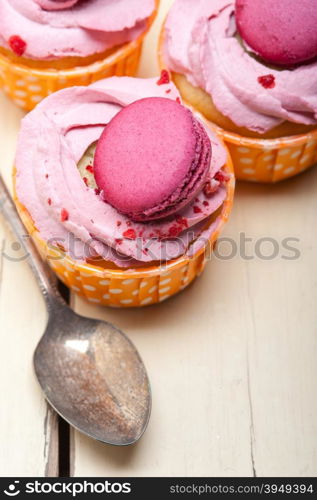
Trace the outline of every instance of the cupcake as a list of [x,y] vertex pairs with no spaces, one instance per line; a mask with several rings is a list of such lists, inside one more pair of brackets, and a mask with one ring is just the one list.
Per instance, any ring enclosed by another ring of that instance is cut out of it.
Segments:
[[315,0],[235,0],[176,0],[168,16],[161,36],[160,51],[161,65],[172,72],[172,78],[185,101],[201,112],[223,137],[231,153],[237,179],[264,182],[275,182],[297,174],[315,163],[317,159],[317,12]]
[[88,0],[0,0],[0,84],[15,103],[26,110],[30,110],[46,96],[57,90],[74,85],[86,85],[109,76],[134,75],[138,67],[144,36],[154,20],[158,6],[159,0]]
[[189,285],[203,269],[209,249],[215,241],[231,209],[234,185],[231,161],[223,144],[212,131],[204,126],[199,116],[183,106],[175,86],[160,79],[139,79],[127,77],[113,77],[96,82],[87,87],[75,87],[62,90],[48,97],[23,119],[18,140],[15,169],[15,201],[22,219],[41,254],[64,283],[77,293],[96,303],[120,307],[140,306],[162,301]]

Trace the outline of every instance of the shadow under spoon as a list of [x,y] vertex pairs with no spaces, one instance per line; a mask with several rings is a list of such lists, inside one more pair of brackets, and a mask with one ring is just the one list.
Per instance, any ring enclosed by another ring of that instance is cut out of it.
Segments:
[[151,407],[151,394],[149,382],[145,367],[135,347],[125,335],[112,324],[102,321],[83,317],[73,312],[62,299],[56,287],[56,280],[48,264],[41,259],[30,238],[26,236],[26,231],[20,219],[13,202],[0,175],[0,211],[8,222],[26,254],[28,262],[37,280],[45,300],[48,312],[48,320],[45,332],[34,353],[34,363],[35,373],[46,398],[58,413],[70,424],[86,435],[103,442],[115,445],[128,445],[134,443],[141,437],[147,426]]

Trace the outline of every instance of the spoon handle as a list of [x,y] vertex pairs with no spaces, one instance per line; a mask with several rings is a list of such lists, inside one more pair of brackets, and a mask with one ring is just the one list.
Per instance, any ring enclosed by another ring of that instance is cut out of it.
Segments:
[[0,177],[0,212],[3,216],[17,238],[21,246],[25,253],[25,257],[38,282],[38,283],[47,305],[49,309],[56,301],[64,303],[56,287],[56,279],[48,264],[43,261],[35,247],[22,222],[15,207],[14,203],[6,187],[1,174]]

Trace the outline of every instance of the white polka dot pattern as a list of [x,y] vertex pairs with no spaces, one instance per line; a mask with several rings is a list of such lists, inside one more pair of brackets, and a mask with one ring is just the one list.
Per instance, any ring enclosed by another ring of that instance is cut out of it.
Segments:
[[[254,182],[277,182],[295,175],[305,170],[317,162],[317,130],[306,134],[292,138],[286,138],[267,140],[261,140],[241,137],[222,130],[221,134],[229,149],[233,161],[236,178]],[[212,124],[209,125],[213,128]]]
[[[204,252],[200,252],[192,258],[184,261],[170,270],[161,272],[158,266],[154,277],[150,270],[147,277],[143,278],[141,273],[138,277],[127,277],[125,272],[120,272],[118,277],[100,268],[92,267],[78,263],[65,256],[61,259],[61,251],[51,248],[44,247],[45,243],[39,237],[37,232],[33,230],[33,239],[41,254],[47,258],[50,265],[59,277],[73,292],[86,297],[90,303],[116,307],[136,307],[149,305],[164,301],[187,286],[202,272],[206,261]],[[30,231],[30,220],[25,213],[20,213]]]
[[75,265],[72,269],[69,258],[65,258],[56,262],[49,261],[52,267],[58,275],[74,292],[84,296],[92,303],[106,305],[114,307],[127,307],[144,306],[164,301],[168,298],[188,286],[203,269],[205,262],[204,252],[181,266],[173,270],[168,272],[168,278],[166,272],[154,276],[150,276],[146,278],[130,278],[122,279],[114,277],[101,279],[93,274],[85,271],[77,272]]

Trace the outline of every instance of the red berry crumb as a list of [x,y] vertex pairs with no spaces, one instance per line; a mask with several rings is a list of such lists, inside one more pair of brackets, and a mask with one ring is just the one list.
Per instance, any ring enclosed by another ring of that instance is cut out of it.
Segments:
[[177,97],[176,100],[177,103],[181,104],[181,102],[180,97]]
[[21,56],[23,55],[26,49],[27,44],[26,43],[21,37],[17,35],[14,35],[9,38],[8,42],[11,49],[16,55]]
[[48,179],[49,177],[49,175],[47,174],[45,174],[45,178]]
[[205,200],[204,202],[203,200],[203,205],[207,207],[208,205],[209,207],[209,202]]
[[258,81],[263,87],[267,89],[271,89],[275,87],[275,76],[271,74],[266,74],[268,75],[264,75],[257,78]]
[[69,217],[69,214],[67,210],[63,208],[61,211],[61,215],[60,216],[61,222],[67,221]]
[[127,221],[127,223],[126,223],[129,228],[132,224],[131,221]]
[[122,239],[115,239],[115,242],[119,245],[123,244],[122,243]]
[[123,234],[124,237],[128,239],[136,239],[136,234],[134,229],[130,229],[126,230]]
[[171,89],[168,89],[164,92],[167,94],[169,94],[171,91]]
[[212,195],[218,189],[219,185],[219,181],[212,179],[212,180],[206,183],[204,187],[204,194],[207,196]]
[[100,188],[95,188],[94,191],[96,195],[99,195],[101,192]]
[[177,226],[173,226],[169,228],[169,236],[172,237],[176,237],[180,232],[179,228]]
[[157,82],[157,85],[168,84],[170,81],[169,72],[167,70],[163,69],[161,72],[161,74],[160,78]]
[[230,178],[230,176],[225,172],[221,170],[217,172],[215,176],[215,179],[220,182],[228,182]]
[[83,181],[84,181],[86,186],[88,186],[88,178],[87,177],[83,177]]
[[48,198],[47,203],[48,201],[48,205],[51,205],[52,201],[51,202],[51,198]]
[[93,166],[91,165],[87,165],[86,168],[87,171],[93,174],[94,170],[93,171]]
[[185,217],[177,216],[176,219],[177,223],[178,223],[182,226],[186,228],[188,227],[188,222],[186,218]]
[[198,206],[194,206],[193,209],[194,213],[201,213],[202,211]]
[[121,224],[121,221],[117,221],[117,225],[118,227],[121,226],[122,222]]

